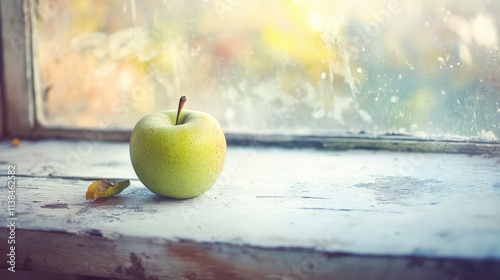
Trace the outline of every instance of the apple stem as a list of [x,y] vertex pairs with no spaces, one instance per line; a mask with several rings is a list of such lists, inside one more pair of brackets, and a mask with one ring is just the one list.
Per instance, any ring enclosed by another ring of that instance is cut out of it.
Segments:
[[179,102],[177,113],[175,125],[178,125],[179,121],[180,114],[184,105],[187,100],[186,96],[181,96]]

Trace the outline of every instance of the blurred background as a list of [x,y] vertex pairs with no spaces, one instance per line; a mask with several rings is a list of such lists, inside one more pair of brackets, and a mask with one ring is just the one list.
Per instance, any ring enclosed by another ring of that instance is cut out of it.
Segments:
[[500,136],[500,70],[499,29],[500,1],[486,0],[444,0],[422,1],[385,0],[355,1],[325,0],[279,0],[275,1],[223,0],[196,1],[182,0],[74,0],[36,1],[36,18],[33,24],[36,34],[35,47],[40,81],[38,118],[47,126],[110,129],[131,129],[141,117],[151,112],[176,108],[180,95],[189,97],[185,108],[208,112],[217,118],[226,132],[265,134],[290,134],[385,133],[408,134],[418,137],[498,140]]

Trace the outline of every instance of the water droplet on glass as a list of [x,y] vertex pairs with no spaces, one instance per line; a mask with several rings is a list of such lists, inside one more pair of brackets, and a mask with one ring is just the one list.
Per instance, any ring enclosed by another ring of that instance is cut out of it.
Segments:
[[372,122],[372,118],[370,114],[367,112],[361,109],[359,110],[358,111],[358,112],[363,121],[368,123]]
[[445,65],[445,59],[442,57],[438,57],[437,60],[442,64],[440,65]]

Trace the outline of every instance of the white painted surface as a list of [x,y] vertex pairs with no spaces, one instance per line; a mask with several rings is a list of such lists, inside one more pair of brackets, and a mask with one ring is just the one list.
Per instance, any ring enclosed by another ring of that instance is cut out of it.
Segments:
[[[128,158],[128,145],[124,143],[105,143],[45,141],[41,142],[23,142],[19,148],[11,148],[8,143],[0,143],[0,185],[5,185],[6,165],[16,163],[18,172],[17,207],[19,229],[49,232],[67,232],[84,236],[95,231],[112,241],[127,237],[136,240],[159,240],[176,243],[180,240],[206,244],[225,244],[258,248],[291,248],[326,252],[381,256],[387,255],[475,259],[500,261],[500,159],[486,156],[403,153],[376,151],[344,151],[340,152],[305,149],[300,150],[271,148],[230,147],[224,172],[215,186],[202,196],[187,200],[174,200],[161,198],[148,191],[136,178]],[[91,181],[100,178],[133,178],[131,186],[118,196],[93,202],[85,201],[85,191]],[[7,209],[6,200],[1,199],[0,208]],[[5,220],[7,211],[0,211],[0,217]]]

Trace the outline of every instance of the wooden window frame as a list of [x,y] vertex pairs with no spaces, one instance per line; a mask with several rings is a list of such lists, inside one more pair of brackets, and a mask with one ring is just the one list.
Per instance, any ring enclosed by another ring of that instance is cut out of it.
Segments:
[[2,107],[4,132],[6,137],[16,136],[23,137],[29,137],[34,124],[34,111],[32,107],[33,103],[32,99],[33,95],[31,73],[26,66],[30,64],[31,55],[27,54],[28,46],[32,44],[26,40],[31,39],[25,35],[30,33],[28,33],[26,21],[28,20],[25,13],[27,2],[23,1],[13,1],[9,0],[0,2],[2,45]]
[[[108,130],[102,129],[84,130],[76,128],[54,127],[45,127],[39,119],[41,107],[40,94],[34,94],[41,91],[36,57],[37,53],[33,43],[37,40],[33,20],[36,6],[34,0],[6,0],[0,2],[2,40],[1,45],[2,65],[2,86],[0,90],[0,137],[19,137],[27,139],[42,139],[51,138],[74,139],[85,139],[95,141],[129,141],[131,130]],[[433,139],[423,139],[408,135],[388,134],[378,135],[337,133],[321,136],[306,136],[259,134],[236,134],[226,133],[228,144],[247,145],[264,145],[323,148],[332,149],[379,149],[403,151],[438,152],[500,155],[500,141]],[[94,139],[89,139],[88,135],[94,135]]]

